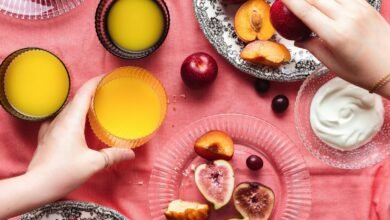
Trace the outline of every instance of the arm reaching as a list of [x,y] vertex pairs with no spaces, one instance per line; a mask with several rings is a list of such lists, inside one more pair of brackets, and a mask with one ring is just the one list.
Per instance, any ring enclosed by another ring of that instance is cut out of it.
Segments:
[[71,192],[84,182],[95,173],[113,164],[134,158],[133,150],[121,148],[107,148],[100,151],[95,151],[88,148],[84,135],[86,117],[92,96],[101,78],[100,76],[90,80],[82,86],[73,99],[52,122],[47,122],[43,123],[40,129],[38,137],[38,146],[26,173],[20,176],[0,181],[0,219],[5,219],[22,213],[59,199]]
[[[311,29],[319,36],[302,42],[296,42],[297,46],[307,49],[321,61],[326,66],[337,74],[342,78],[350,82],[368,90],[373,89],[376,84],[390,73],[390,26],[382,16],[370,5],[364,0],[282,0],[285,5]],[[387,83],[376,90],[377,93],[389,99],[390,97],[390,83]]]

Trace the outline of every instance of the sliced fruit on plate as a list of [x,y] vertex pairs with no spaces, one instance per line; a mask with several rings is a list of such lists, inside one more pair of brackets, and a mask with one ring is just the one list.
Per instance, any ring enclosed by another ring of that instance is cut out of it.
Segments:
[[250,42],[258,39],[263,40],[267,40],[271,38],[275,32],[270,20],[270,5],[263,0],[249,0],[240,7],[236,13],[234,20],[234,25],[237,36],[244,42]]
[[264,41],[258,40],[248,44],[242,51],[240,55],[241,58],[249,62],[265,65],[269,66],[276,67],[280,66],[281,64],[289,62],[291,59],[291,55],[288,49],[282,44],[276,42],[270,41]]
[[209,208],[207,204],[202,204],[194,202],[190,202],[181,200],[175,200],[171,202],[170,203],[167,210],[166,210],[164,214],[168,220],[207,220],[208,216]]
[[229,160],[233,157],[234,151],[234,144],[232,139],[227,133],[220,131],[214,130],[206,133],[200,137],[195,141],[194,148],[195,152],[200,156],[208,160],[219,160],[217,159]]
[[213,204],[216,210],[221,208],[227,204],[231,199],[234,188],[234,172],[231,166],[228,161],[222,160],[217,160],[209,163],[199,165],[195,171],[195,181],[197,186],[199,190],[206,200]]
[[269,219],[272,213],[274,207],[275,197],[273,191],[268,187],[256,182],[245,182],[239,184],[235,189],[233,195],[234,205],[238,212],[242,215],[244,219],[255,220],[265,220]]

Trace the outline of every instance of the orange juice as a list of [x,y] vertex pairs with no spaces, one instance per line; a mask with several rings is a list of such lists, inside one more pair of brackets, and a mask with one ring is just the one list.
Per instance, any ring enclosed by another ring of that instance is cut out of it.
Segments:
[[42,118],[47,117],[57,112],[62,106],[66,100],[68,95],[70,83],[68,73],[63,63],[55,56],[47,51],[36,49],[32,49],[26,51],[15,57],[7,67],[4,78],[4,90],[6,98],[12,108],[21,114],[24,115],[35,118]]
[[[112,137],[124,140],[135,140],[147,137],[156,131],[161,124],[165,115],[166,107],[166,97],[165,92],[159,82],[149,73],[144,69],[133,67],[128,67],[124,68],[120,68],[105,77],[97,88],[93,101],[92,106],[93,117],[96,118],[96,124],[92,118],[92,127],[99,137],[105,142],[110,145],[118,144],[112,141]],[[98,135],[103,131],[110,134],[111,138],[107,138],[107,134]]]
[[107,20],[107,28],[111,38],[116,45],[126,50],[135,51],[145,50],[155,45],[159,41],[163,34],[165,26],[164,15],[162,10],[158,4],[153,0],[116,0],[113,4],[108,13]]

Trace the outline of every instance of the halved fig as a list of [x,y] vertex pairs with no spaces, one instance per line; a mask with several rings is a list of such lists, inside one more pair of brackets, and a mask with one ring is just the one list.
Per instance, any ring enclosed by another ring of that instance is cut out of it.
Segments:
[[208,160],[219,160],[217,159],[229,160],[233,157],[234,151],[234,144],[232,139],[227,133],[217,130],[213,130],[206,133],[200,137],[195,141],[194,148],[195,152],[200,156]]
[[195,171],[195,181],[197,186],[199,190],[206,200],[213,204],[215,209],[219,209],[227,204],[231,199],[234,188],[234,172],[232,167],[227,161],[223,160],[217,160],[209,163],[199,165]]
[[245,182],[239,184],[235,189],[233,194],[233,198],[235,207],[240,214],[246,219],[251,220],[265,220],[269,219],[272,213],[274,207],[275,197],[273,191],[268,187],[256,182]]

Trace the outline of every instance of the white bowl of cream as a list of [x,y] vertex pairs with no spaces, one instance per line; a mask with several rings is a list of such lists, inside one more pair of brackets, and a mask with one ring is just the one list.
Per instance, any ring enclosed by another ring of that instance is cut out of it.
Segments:
[[303,83],[299,90],[294,106],[294,117],[297,133],[303,145],[314,157],[331,166],[344,169],[359,169],[371,166],[378,163],[386,158],[390,155],[390,100],[385,99],[376,95],[372,95],[367,91],[354,86],[337,78],[337,76],[324,67],[320,67],[309,76]]
[[382,98],[378,95],[368,93],[368,91],[349,83],[338,77],[335,77],[321,86],[314,96],[310,108],[310,124],[316,136],[329,146],[342,151],[348,151],[356,149],[370,142],[376,134],[380,131],[384,121],[384,107],[382,102]]

